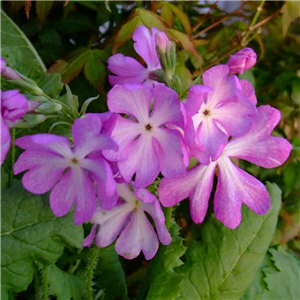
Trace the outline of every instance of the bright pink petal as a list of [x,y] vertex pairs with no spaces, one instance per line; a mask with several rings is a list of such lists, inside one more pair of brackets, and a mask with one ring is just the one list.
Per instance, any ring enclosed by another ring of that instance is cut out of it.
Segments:
[[161,203],[165,206],[170,207],[187,198],[190,198],[190,206],[191,214],[192,218],[195,223],[200,223],[203,221],[207,211],[208,203],[211,192],[216,164],[215,162],[207,166],[203,165],[199,165],[188,171],[186,175],[170,179],[162,178],[158,191],[159,198]]
[[178,127],[183,128],[184,124],[183,116],[181,111],[180,104],[178,100],[178,94],[172,90],[162,85],[157,85],[159,86],[154,87],[152,91],[153,91],[153,95],[154,101],[153,108],[151,116],[151,123],[157,126],[169,124],[177,125]]
[[211,87],[214,91],[209,92],[207,96],[207,105],[211,108],[226,102],[231,101],[237,102],[237,97],[238,89],[241,90],[240,84],[236,76],[228,76],[229,69],[227,65],[219,65],[209,69],[203,73],[203,82],[205,86]]
[[1,166],[4,161],[9,150],[11,145],[11,138],[9,129],[4,119],[1,114]]
[[158,141],[154,144],[157,152],[157,156],[159,160],[160,168],[162,174],[168,178],[177,176],[182,175],[186,172],[186,167],[184,163],[184,156],[182,150],[181,140],[181,136],[179,132],[175,130],[168,129],[156,128],[153,133],[153,137]]
[[158,57],[156,50],[155,34],[160,31],[155,28],[151,28],[152,34],[149,31],[147,27],[143,26],[138,26],[133,34],[132,39],[135,41],[134,46],[135,51],[143,58],[147,65],[148,69],[153,70],[154,70],[160,67],[160,65]]
[[97,185],[97,192],[99,201],[102,208],[107,209],[112,209],[115,205],[117,201],[118,197],[116,187],[116,183],[113,177],[113,174],[109,165],[104,159],[99,158],[97,159],[84,159],[80,164],[81,167],[87,169],[92,175]]
[[118,239],[115,247],[117,253],[127,259],[132,259],[136,257],[143,251],[144,255],[147,260],[153,258],[158,248],[158,239],[155,233],[153,228],[149,222],[143,211],[138,209],[136,212],[134,212],[128,224]]
[[127,160],[118,164],[120,172],[125,181],[127,182],[131,181],[133,175],[136,173],[135,182],[137,188],[143,188],[151,184],[155,179],[158,175],[160,170],[159,161],[154,149],[152,136],[145,134],[142,135],[136,140],[130,143],[127,147],[128,153],[134,153],[134,155],[129,156]]
[[128,83],[137,84],[142,84],[148,79],[148,75],[149,71],[138,62],[134,59],[130,57],[126,57],[122,54],[118,54],[111,56],[108,60],[108,69],[113,73],[117,75],[109,75],[109,81],[112,86],[119,84],[123,85]]
[[44,150],[51,151],[55,153],[59,154],[64,157],[69,158],[73,156],[68,139],[65,137],[55,135],[51,134],[37,134],[35,135],[25,136],[17,139],[15,142],[16,145],[21,148],[25,150]]
[[240,80],[242,91],[243,96],[250,100],[255,106],[257,103],[257,99],[255,93],[255,91],[251,83],[244,79]]
[[270,199],[267,191],[264,185],[258,180],[234,165],[229,158],[223,156],[218,160],[219,170],[217,189],[214,200],[214,211],[216,218],[226,226],[232,229],[236,228],[241,223],[241,204],[244,203],[253,211],[258,214],[263,214],[267,212],[270,206]]
[[117,144],[108,136],[104,134],[100,134],[102,123],[100,119],[97,115],[90,114],[81,119],[76,119],[72,127],[72,131],[74,143],[74,154],[77,158],[81,159],[90,153],[100,150],[107,150],[109,149],[118,150]]
[[84,240],[85,241],[83,241],[81,246],[84,247],[89,247],[91,246],[93,241],[95,237],[97,226],[98,225],[93,225],[90,233]]
[[23,186],[29,191],[35,194],[42,194],[50,190],[59,179],[68,165],[65,159],[58,156],[49,152],[40,150],[29,150],[31,151],[26,151],[21,154],[18,159],[14,166],[14,174],[18,174],[26,170],[30,170],[26,173],[25,173],[22,179]]
[[57,217],[61,217],[68,213],[72,206],[75,201],[75,209],[74,224],[79,225],[85,222],[91,218],[96,208],[96,200],[94,188],[90,178],[88,176],[79,166],[74,166],[67,172],[55,186],[52,191],[50,195],[50,205],[53,212]]
[[142,124],[147,125],[149,122],[149,114],[151,105],[152,97],[151,89],[141,85],[127,85],[122,85],[124,86],[117,85],[113,87],[110,91],[107,96],[107,104],[110,111],[113,112],[126,114],[134,117]]
[[282,138],[270,136],[270,133],[277,124],[280,118],[280,112],[274,108],[267,106],[260,106],[258,110],[257,116],[251,129],[248,133],[241,137],[232,139],[223,152],[228,156],[231,156],[246,160],[266,168],[273,168],[283,164],[289,156],[292,146],[288,141]]
[[111,136],[117,143],[119,147],[119,151],[107,150],[103,151],[103,155],[108,159],[112,161],[122,161],[126,160],[131,153],[128,150],[127,146],[133,141],[141,134],[142,130],[140,124],[128,119],[118,116],[115,126]]
[[234,136],[232,137],[240,136],[244,134],[249,131],[252,125],[256,115],[256,109],[254,105],[247,99],[239,99],[239,102],[229,102],[213,110],[211,117],[214,120],[218,123],[225,129],[229,136]]

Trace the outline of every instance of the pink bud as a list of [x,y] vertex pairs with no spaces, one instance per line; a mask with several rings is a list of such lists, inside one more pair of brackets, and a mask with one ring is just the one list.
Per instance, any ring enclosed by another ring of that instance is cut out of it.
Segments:
[[5,159],[10,147],[11,143],[11,138],[10,134],[9,129],[1,113],[1,166]]
[[6,78],[9,80],[22,80],[20,76],[16,73],[16,71],[7,66],[5,61],[1,56],[1,74]]
[[230,71],[228,72],[233,73],[243,74],[243,72],[249,69],[255,65],[257,56],[253,49],[249,48],[245,48],[232,55],[230,55],[227,65],[229,66]]
[[165,33],[163,32],[158,32],[155,34],[155,38],[156,46],[164,53],[166,53],[167,49],[167,44],[169,41]]

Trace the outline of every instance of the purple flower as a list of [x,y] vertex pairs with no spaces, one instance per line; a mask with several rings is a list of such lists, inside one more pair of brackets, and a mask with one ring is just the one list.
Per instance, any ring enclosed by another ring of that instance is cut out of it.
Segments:
[[[23,116],[27,112],[28,108],[28,100],[21,94],[20,94],[18,90],[10,90],[2,92],[0,89],[1,101],[1,165],[3,163],[10,148],[11,140],[9,129],[16,123],[18,123]],[[3,67],[2,63],[3,58],[1,61],[1,72]]]
[[256,112],[255,103],[256,99],[253,88],[251,89],[248,82],[245,80],[240,82],[236,76],[228,76],[229,68],[225,65],[220,65],[210,69],[203,73],[203,81],[204,85],[195,85],[190,89],[185,107],[186,108],[187,122],[185,133],[185,139],[191,152],[191,156],[195,156],[202,164],[208,164],[218,158],[228,141],[229,136],[236,137],[244,134],[251,128]]
[[101,132],[102,126],[101,120],[97,115],[89,114],[85,118],[75,120],[72,130],[74,146],[72,150],[70,144],[67,138],[50,134],[38,134],[30,136],[21,137],[15,141],[16,145],[25,150],[20,156],[14,166],[14,173],[17,174],[26,170],[30,170],[22,177],[23,186],[29,191],[36,194],[42,194],[52,189],[50,196],[50,205],[55,215],[60,217],[68,213],[75,201],[75,215],[74,220],[75,224],[80,224],[90,219],[96,208],[96,188],[98,198],[102,207],[110,209],[116,204],[117,198],[116,186],[110,166],[101,155],[94,155],[101,150],[113,149],[117,150],[118,148],[114,141],[106,134]]
[[130,116],[128,119],[121,116],[117,117],[116,125],[112,133],[112,138],[119,144],[119,151],[115,152],[111,151],[104,151],[103,153],[106,158],[112,161],[117,161],[120,172],[126,182],[130,182],[134,174],[136,174],[135,179],[136,187],[140,188],[148,186],[153,182],[160,172],[167,177],[173,177],[185,173],[184,155],[182,152],[182,137],[178,130],[168,128],[167,125],[175,125],[183,129],[183,118],[180,107],[180,102],[176,100],[178,96],[176,92],[162,85],[151,88],[145,86],[127,84],[129,85],[116,85],[108,94],[108,99],[107,103],[110,111]]
[[236,73],[241,74],[255,65],[257,57],[257,56],[253,49],[249,48],[245,48],[232,55],[230,55],[227,65],[229,66],[229,73]]
[[134,47],[135,51],[140,55],[147,64],[147,69],[143,66],[137,61],[130,57],[126,57],[122,54],[118,54],[111,56],[108,60],[108,70],[117,75],[109,75],[109,81],[111,85],[131,83],[144,84],[149,86],[153,86],[156,82],[149,78],[151,72],[157,69],[160,69],[160,65],[158,57],[156,50],[155,35],[159,31],[155,28],[151,28],[152,35],[149,31],[147,27],[143,26],[136,27],[136,29],[132,37],[135,42]]
[[[128,184],[118,184],[117,187],[121,201],[111,210],[105,210],[98,207],[90,220],[94,225],[89,235],[84,241],[82,246],[90,246],[95,237],[97,247],[106,247],[112,243],[119,236],[115,246],[116,252],[120,255],[127,259],[132,259],[138,256],[142,250],[147,260],[153,258],[158,248],[159,242],[157,237],[158,236],[162,244],[167,245],[171,243],[171,237],[165,226],[165,218],[158,201],[155,196],[145,189],[137,189],[133,183],[130,187]],[[146,215],[145,212],[149,214],[155,223],[157,234],[155,232]],[[97,225],[101,226],[96,234]]]
[[1,75],[2,75],[9,80],[22,80],[20,76],[18,75],[16,71],[7,66],[4,59],[1,56]]
[[225,148],[218,160],[211,163],[208,166],[200,164],[187,172],[186,176],[177,177],[172,179],[163,178],[159,187],[158,193],[161,203],[165,206],[172,206],[186,198],[190,198],[190,206],[192,219],[196,223],[201,223],[205,217],[212,188],[215,169],[218,165],[218,180],[217,187],[214,199],[214,211],[216,218],[226,226],[233,229],[237,227],[241,221],[241,207],[242,203],[246,204],[251,210],[258,214],[263,214],[267,212],[270,205],[270,201],[268,193],[264,185],[258,180],[239,168],[231,162],[230,157],[233,157],[246,160],[266,168],[273,168],[279,166],[285,162],[289,155],[292,147],[288,141],[282,138],[270,136],[271,132],[280,119],[280,112],[269,106],[262,106],[258,108],[258,112],[253,125],[249,132],[242,136],[232,139]]

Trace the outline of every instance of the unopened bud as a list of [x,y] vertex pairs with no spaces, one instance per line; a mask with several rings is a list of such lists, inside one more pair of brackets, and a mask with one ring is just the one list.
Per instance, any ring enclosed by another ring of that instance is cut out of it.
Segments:
[[[37,115],[29,114],[28,114],[23,117],[27,124],[31,127],[32,127],[43,122],[47,119],[47,117],[41,114],[35,114]],[[25,124],[24,122],[23,124]]]
[[257,56],[254,50],[250,48],[245,48],[230,56],[228,61],[227,64],[228,65],[230,70],[229,73],[239,74],[243,74],[243,72],[249,69],[254,66],[256,62]]
[[5,61],[1,56],[1,73],[6,79],[11,80],[22,80],[21,78],[16,71],[7,66]]
[[49,103],[44,103],[38,106],[35,110],[35,112],[41,113],[44,114],[50,114],[56,112],[61,111],[62,107],[62,105],[57,103],[47,102]]
[[155,38],[156,46],[164,53],[166,53],[167,49],[167,44],[169,41],[165,33],[163,32],[158,32],[155,34]]

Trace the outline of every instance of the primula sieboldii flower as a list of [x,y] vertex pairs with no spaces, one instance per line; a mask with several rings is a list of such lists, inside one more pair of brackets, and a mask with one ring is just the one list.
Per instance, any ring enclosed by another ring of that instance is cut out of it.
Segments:
[[111,209],[116,204],[117,198],[116,186],[110,166],[102,156],[94,154],[102,150],[112,149],[117,150],[118,148],[115,142],[106,134],[101,132],[102,126],[101,118],[95,114],[90,114],[81,119],[75,120],[72,130],[74,145],[72,150],[70,144],[67,138],[51,134],[38,134],[30,136],[21,137],[15,141],[16,145],[25,150],[20,156],[14,166],[14,173],[17,174],[24,171],[29,170],[22,178],[23,186],[29,191],[35,194],[42,194],[52,189],[50,196],[50,205],[52,210],[58,218],[68,213],[75,201],[75,215],[74,220],[75,224],[80,224],[90,219],[96,208],[96,196],[94,183],[96,183],[97,194],[101,206],[107,209]]
[[241,50],[230,56],[228,61],[227,64],[229,67],[229,73],[236,73],[241,74],[254,66],[256,62],[257,56],[254,50],[250,48],[245,48]]
[[[29,107],[28,100],[21,94],[20,94],[18,90],[10,90],[2,92],[0,89],[1,101],[1,164],[3,163],[10,148],[11,140],[10,131],[9,133],[9,128],[12,128],[15,123],[19,122],[22,117],[27,113]],[[2,69],[2,64],[1,67]]]
[[157,83],[149,77],[152,71],[156,70],[161,68],[156,50],[155,34],[159,32],[156,28],[151,28],[151,34],[148,28],[144,26],[140,26],[136,28],[132,38],[135,41],[134,46],[135,51],[141,56],[147,65],[147,69],[143,66],[137,61],[131,57],[127,57],[122,54],[118,54],[111,56],[108,60],[108,70],[117,75],[109,75],[109,81],[111,85],[131,83],[136,84],[144,84],[149,86],[153,86]]
[[[171,243],[171,237],[165,225],[165,218],[158,201],[155,196],[145,189],[137,189],[134,184],[130,185],[126,184],[118,184],[117,187],[121,201],[111,210],[105,210],[98,207],[90,220],[94,225],[89,236],[84,241],[82,246],[90,246],[95,237],[97,247],[106,247],[112,243],[118,237],[115,247],[117,253],[127,259],[132,259],[138,256],[142,250],[147,260],[151,259],[157,251],[159,243],[157,235],[162,244],[167,245]],[[155,223],[157,234],[156,234],[145,213],[146,212],[149,214]],[[97,225],[101,226],[96,234]]]
[[258,112],[252,127],[246,134],[240,137],[234,138],[229,142],[218,159],[207,166],[201,164],[188,171],[186,175],[172,179],[163,178],[159,187],[158,193],[161,203],[165,206],[172,206],[186,198],[190,198],[190,207],[192,219],[196,223],[201,223],[205,217],[212,188],[215,169],[218,165],[218,180],[217,187],[214,199],[214,211],[216,218],[226,226],[233,229],[237,227],[241,221],[241,207],[242,203],[246,204],[251,210],[258,214],[263,214],[267,212],[270,206],[270,199],[267,191],[264,185],[258,180],[239,168],[231,162],[230,157],[233,157],[246,160],[262,167],[269,168],[277,167],[284,163],[290,154],[291,148],[291,144],[283,138],[270,136],[270,133],[280,120],[280,112],[269,106],[262,106],[258,108]]
[[153,182],[160,172],[167,177],[173,177],[185,173],[184,155],[182,151],[182,137],[178,130],[168,128],[167,125],[175,125],[183,129],[184,122],[177,93],[170,89],[162,85],[151,88],[145,86],[128,84],[123,86],[119,85],[114,86],[108,94],[108,98],[107,102],[109,111],[130,116],[128,119],[121,116],[117,118],[116,125],[112,133],[112,138],[119,144],[119,151],[104,151],[103,153],[106,158],[112,161],[117,161],[120,172],[126,182],[130,182],[134,174],[136,174],[135,179],[136,187],[140,188],[148,186]]
[[201,163],[208,164],[218,158],[228,141],[229,136],[236,137],[244,134],[251,128],[256,112],[256,98],[254,94],[254,89],[250,87],[251,84],[245,80],[240,82],[236,76],[228,76],[229,68],[225,65],[220,65],[210,69],[203,73],[203,81],[204,85],[195,85],[191,87],[185,107],[187,118],[187,123],[185,131],[185,139],[190,150],[191,156],[195,156]]

